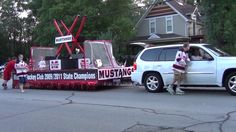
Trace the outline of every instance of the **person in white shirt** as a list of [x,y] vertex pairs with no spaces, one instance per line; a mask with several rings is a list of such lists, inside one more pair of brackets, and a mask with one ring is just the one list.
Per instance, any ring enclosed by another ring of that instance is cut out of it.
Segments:
[[24,92],[24,87],[27,81],[27,77],[28,67],[27,62],[26,64],[23,60],[23,56],[24,55],[20,54],[19,53],[18,58],[15,64],[16,75],[19,77],[19,85],[21,92]]
[[41,59],[38,63],[38,66],[39,70],[42,70],[46,68],[46,62],[42,56]]
[[174,76],[172,84],[169,85],[167,89],[167,90],[171,95],[176,94],[180,95],[184,94],[184,90],[183,92],[180,88],[180,84],[183,80],[184,79],[186,74],[187,64],[190,60],[187,52],[188,52],[190,48],[189,43],[184,43],[182,47],[179,51],[177,51],[174,64],[173,64],[172,68],[174,72]]

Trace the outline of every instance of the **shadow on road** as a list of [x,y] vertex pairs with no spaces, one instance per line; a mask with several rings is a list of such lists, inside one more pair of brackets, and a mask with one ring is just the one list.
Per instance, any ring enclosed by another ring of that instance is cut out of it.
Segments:
[[[183,87],[185,88],[181,88],[185,91],[186,94],[184,95],[217,95],[228,96],[232,96],[224,89],[226,88],[220,87]],[[148,93],[145,89],[145,88],[141,86],[138,86],[130,88],[133,89],[133,92],[140,93],[156,94],[163,94],[163,95],[167,94],[167,92],[164,88],[163,92],[155,93]]]
[[230,95],[226,90],[222,89],[185,89],[183,90],[187,93],[185,94],[192,94],[190,95],[195,94],[199,94],[204,95],[208,94],[209,95],[214,95],[212,94],[217,95],[226,95],[226,96]]

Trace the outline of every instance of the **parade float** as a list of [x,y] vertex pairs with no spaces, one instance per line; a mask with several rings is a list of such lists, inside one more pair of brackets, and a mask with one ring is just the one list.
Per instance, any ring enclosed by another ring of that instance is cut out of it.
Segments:
[[[82,20],[80,21],[80,25],[75,35],[72,34],[76,25],[79,21],[79,17],[77,15],[74,21],[69,29],[63,21],[58,22],[58,21],[54,19],[54,24],[60,36],[55,37],[55,47],[31,47],[30,51],[30,55],[29,68],[27,79],[27,87],[31,88],[50,89],[63,89],[84,90],[82,89],[90,90],[98,88],[98,86],[112,86],[121,84],[124,81],[129,81],[132,70],[133,72],[133,67],[127,67],[118,65],[116,60],[113,55],[112,44],[110,40],[87,40],[81,41],[81,37],[80,35],[84,26],[86,20],[86,16],[82,17]],[[13,80],[13,87],[17,87],[18,83],[18,79],[16,75],[14,75]],[[61,57],[63,49],[67,51],[67,56]],[[63,27],[66,33],[67,34],[63,34],[61,28]]]

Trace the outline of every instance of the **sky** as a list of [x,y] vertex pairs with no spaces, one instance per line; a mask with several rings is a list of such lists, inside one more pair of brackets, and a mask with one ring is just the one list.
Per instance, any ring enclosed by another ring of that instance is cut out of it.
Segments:
[[28,12],[30,11],[25,11],[19,14],[20,19],[21,18],[26,18],[28,16]]

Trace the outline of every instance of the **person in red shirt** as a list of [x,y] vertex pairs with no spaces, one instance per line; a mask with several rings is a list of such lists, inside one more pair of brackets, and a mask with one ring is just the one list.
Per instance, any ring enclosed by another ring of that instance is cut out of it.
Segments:
[[15,66],[14,68],[16,62],[16,58],[14,56],[13,59],[8,62],[7,63],[4,69],[3,76],[4,81],[2,85],[5,91],[7,88],[7,83],[11,78],[12,71],[15,70]]

